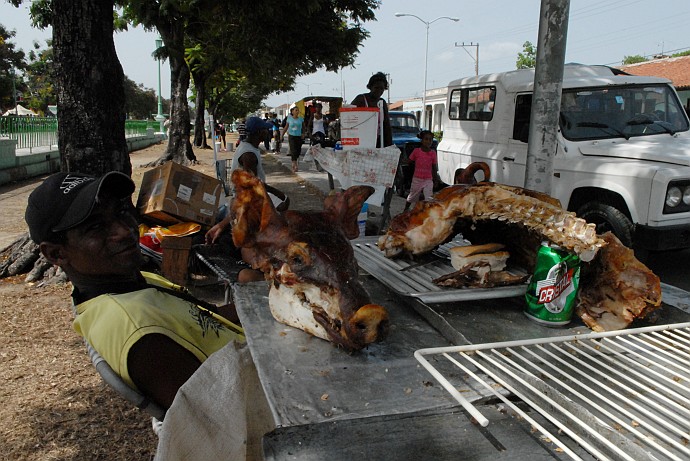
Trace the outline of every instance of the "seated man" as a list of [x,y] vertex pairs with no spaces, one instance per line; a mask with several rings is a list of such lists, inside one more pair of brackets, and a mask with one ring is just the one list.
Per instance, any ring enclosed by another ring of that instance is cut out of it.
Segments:
[[195,299],[178,287],[161,277],[139,271],[142,258],[139,247],[136,213],[130,198],[136,187],[129,177],[119,172],[111,172],[98,178],[76,173],[59,173],[51,176],[31,193],[25,215],[32,239],[39,245],[41,253],[51,262],[62,268],[74,286],[72,297],[76,308],[74,327],[127,383],[164,408],[169,408],[178,389],[195,371],[208,356],[232,341],[245,342],[242,329],[227,319],[237,317],[232,308],[212,312],[215,307]]
[[[246,125],[247,138],[241,142],[233,156],[231,170],[240,169],[250,172],[259,178],[264,183],[267,190],[272,196],[276,198],[275,203],[278,211],[285,211],[289,205],[289,198],[281,191],[265,183],[266,177],[263,167],[259,146],[265,135],[270,125],[258,117],[248,117]],[[216,243],[222,233],[230,229],[231,217],[229,212],[221,221],[213,226],[206,234],[206,244]],[[263,273],[246,271],[238,275],[238,283],[263,280]]]

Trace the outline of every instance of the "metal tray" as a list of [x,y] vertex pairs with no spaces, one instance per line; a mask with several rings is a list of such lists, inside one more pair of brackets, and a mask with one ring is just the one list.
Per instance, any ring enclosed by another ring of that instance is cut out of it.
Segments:
[[352,244],[359,266],[398,294],[416,298],[425,303],[437,303],[484,299],[505,298],[524,295],[527,288],[527,283],[511,286],[488,288],[446,288],[435,285],[432,280],[441,276],[455,271],[448,258],[440,256],[437,252],[422,263],[400,259],[392,259],[386,258],[376,245],[377,235],[353,240]]

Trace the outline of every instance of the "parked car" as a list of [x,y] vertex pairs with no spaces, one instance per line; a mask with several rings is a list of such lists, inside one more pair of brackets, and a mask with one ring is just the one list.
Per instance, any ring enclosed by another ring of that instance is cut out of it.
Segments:
[[[406,197],[409,191],[414,171],[409,163],[409,156],[415,148],[420,147],[421,143],[418,137],[420,130],[419,123],[414,113],[402,111],[389,111],[392,135],[394,145],[400,149],[402,154],[401,159],[394,183],[395,192],[402,197]],[[437,142],[435,139],[432,148],[436,149]]]
[[[642,255],[649,251],[690,248],[690,122],[670,81],[662,78],[635,76],[604,66],[588,66],[571,64],[564,67],[559,131],[553,162],[552,195],[559,200],[564,208],[595,224],[598,234],[610,230],[626,245]],[[490,165],[492,181],[524,187],[525,180],[534,73],[532,69],[463,78],[451,82],[448,87],[443,140],[437,148],[441,180],[452,183],[457,170],[475,161],[484,161]],[[493,93],[496,106],[489,106]]]

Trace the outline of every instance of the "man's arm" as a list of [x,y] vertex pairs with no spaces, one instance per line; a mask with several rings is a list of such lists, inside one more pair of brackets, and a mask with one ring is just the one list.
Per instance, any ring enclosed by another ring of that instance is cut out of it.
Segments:
[[353,105],[359,107],[363,107],[366,105],[364,101],[364,96],[363,94],[359,94],[351,101],[351,105]]
[[162,407],[169,408],[178,390],[191,376],[199,367],[201,363],[194,355],[171,339],[161,334],[149,334],[144,336],[133,345],[128,354],[127,364],[130,377],[140,391]]
[[209,229],[205,235],[205,244],[211,244],[215,243],[220,236],[230,225],[232,221],[232,217],[229,213],[224,219],[217,223]]

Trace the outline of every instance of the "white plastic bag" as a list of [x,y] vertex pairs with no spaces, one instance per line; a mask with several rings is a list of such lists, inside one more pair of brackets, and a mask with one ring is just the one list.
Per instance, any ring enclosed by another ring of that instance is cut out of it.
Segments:
[[309,162],[314,160],[314,157],[312,151],[312,147],[309,147],[306,152],[303,159],[305,162]]

